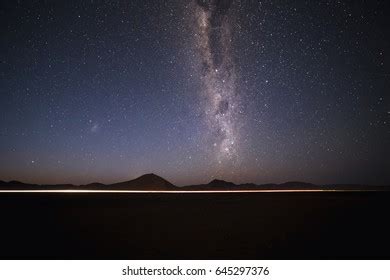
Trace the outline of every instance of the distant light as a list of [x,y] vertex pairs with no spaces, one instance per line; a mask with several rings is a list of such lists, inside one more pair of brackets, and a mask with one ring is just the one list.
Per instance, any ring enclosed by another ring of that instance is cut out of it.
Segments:
[[203,194],[207,193],[211,194],[238,193],[303,193],[326,192],[378,192],[378,190],[348,190],[326,189],[296,189],[284,190],[280,189],[276,190],[267,189],[263,190],[168,190],[164,191],[158,190],[84,190],[71,189],[61,190],[47,190],[42,189],[38,190],[0,190],[0,193],[65,193],[90,193],[113,194],[178,194],[176,193],[185,194]]

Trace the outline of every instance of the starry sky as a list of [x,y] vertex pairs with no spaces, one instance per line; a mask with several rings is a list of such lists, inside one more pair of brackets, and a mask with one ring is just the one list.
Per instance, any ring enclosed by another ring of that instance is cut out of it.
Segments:
[[216,0],[46,1],[2,1],[0,8],[1,34],[0,57],[0,179],[40,183],[66,183],[81,184],[93,182],[111,183],[131,179],[146,173],[155,173],[178,185],[205,183],[215,178],[236,182],[275,183],[297,180],[321,184],[339,183],[390,184],[390,101],[390,52],[389,5],[386,1],[273,1]]

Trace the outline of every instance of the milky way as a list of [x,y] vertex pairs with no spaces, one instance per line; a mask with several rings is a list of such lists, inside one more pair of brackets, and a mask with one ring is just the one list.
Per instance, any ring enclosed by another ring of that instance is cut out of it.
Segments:
[[196,30],[195,34],[197,47],[199,51],[201,62],[201,74],[203,85],[203,93],[206,97],[205,113],[206,117],[213,141],[212,145],[216,152],[217,160],[221,163],[226,160],[231,161],[237,157],[237,147],[238,141],[237,120],[238,98],[236,90],[236,81],[237,77],[231,49],[232,45],[231,27],[229,19],[229,12],[232,0],[223,1],[203,0],[198,0],[196,11]]
[[86,1],[68,0],[64,1],[5,1],[1,8],[0,86],[0,181],[14,180],[42,184],[87,184],[91,182],[110,183],[129,180],[147,173],[155,173],[177,185],[207,183],[215,178],[238,183],[280,183],[288,181],[303,181],[320,184],[353,183],[382,185],[390,182],[389,163],[390,115],[389,80],[390,66],[390,1],[310,1],[176,0]]

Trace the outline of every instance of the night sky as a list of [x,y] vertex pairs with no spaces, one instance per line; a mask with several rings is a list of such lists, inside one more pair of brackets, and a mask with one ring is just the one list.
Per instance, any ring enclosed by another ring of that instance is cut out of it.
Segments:
[[389,4],[384,1],[290,1],[186,0],[73,1],[16,1],[2,1],[0,10],[1,32],[0,59],[0,179],[39,183],[67,183],[80,184],[94,182],[110,183],[132,179],[140,175],[153,172],[178,185],[205,183],[215,178],[236,182],[275,183],[297,180],[321,184],[337,183],[390,184],[390,168],[390,39]]

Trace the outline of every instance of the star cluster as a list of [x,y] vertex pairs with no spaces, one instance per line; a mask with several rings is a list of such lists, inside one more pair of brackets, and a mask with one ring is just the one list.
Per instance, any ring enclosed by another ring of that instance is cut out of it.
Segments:
[[385,1],[285,1],[196,0],[182,1],[129,1],[8,1],[1,6],[0,86],[0,180],[17,180],[39,183],[89,183],[95,181],[107,183],[129,179],[145,173],[156,173],[179,185],[207,182],[214,178],[243,182],[263,183],[296,180],[318,183],[389,184],[390,105],[389,100],[390,77],[389,54],[390,49],[389,4]]

